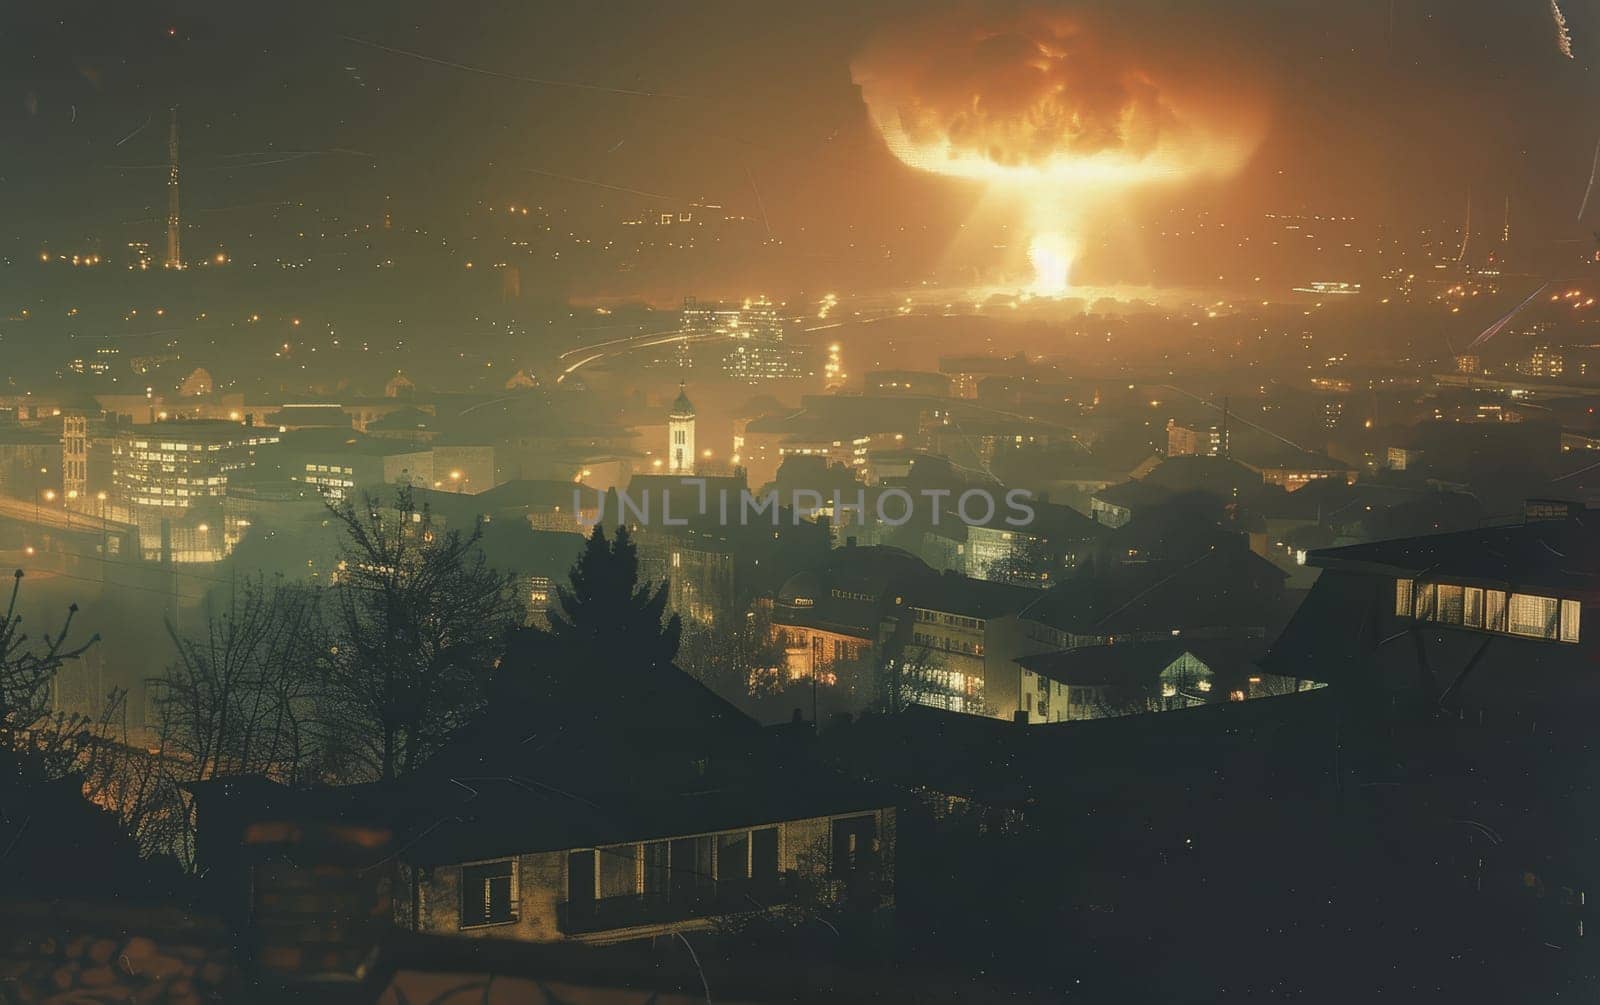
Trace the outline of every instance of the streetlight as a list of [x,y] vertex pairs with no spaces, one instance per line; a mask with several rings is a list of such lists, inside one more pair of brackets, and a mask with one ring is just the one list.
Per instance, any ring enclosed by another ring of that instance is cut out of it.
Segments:
[[107,566],[109,557],[108,546],[108,530],[106,524],[105,514],[107,494],[104,490],[99,490],[97,494],[99,517],[102,533],[102,539],[100,547],[100,567],[102,578],[102,583],[106,582]]

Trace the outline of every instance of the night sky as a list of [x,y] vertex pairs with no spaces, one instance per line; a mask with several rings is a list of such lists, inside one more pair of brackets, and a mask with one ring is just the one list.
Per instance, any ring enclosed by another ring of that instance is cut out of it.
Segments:
[[[607,190],[526,173],[531,169],[755,212],[758,188],[775,230],[826,243],[859,226],[960,219],[976,198],[967,183],[913,173],[886,152],[851,77],[851,62],[873,38],[894,37],[933,15],[929,4],[775,3],[403,3],[363,4],[11,4],[0,18],[0,216],[7,235],[31,240],[76,235],[160,210],[167,107],[182,106],[186,205],[198,212],[285,198],[354,204],[383,192],[436,215],[509,192],[583,212],[615,198]],[[1183,196],[1244,210],[1347,212],[1411,223],[1455,216],[1470,192],[1496,211],[1508,194],[1520,219],[1551,241],[1588,234],[1575,220],[1600,122],[1590,62],[1600,50],[1599,11],[1587,0],[1567,0],[1575,60],[1564,57],[1546,4],[1497,0],[1266,1],[1103,5],[1158,65],[1165,58],[1211,61],[1220,80],[1245,73],[1263,89],[1270,115],[1265,139],[1239,178]],[[463,70],[350,41],[346,36],[507,75],[589,85],[564,87]]]

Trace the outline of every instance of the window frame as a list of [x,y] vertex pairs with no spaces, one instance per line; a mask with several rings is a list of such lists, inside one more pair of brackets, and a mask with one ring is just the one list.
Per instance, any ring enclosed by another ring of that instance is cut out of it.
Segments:
[[[1534,640],[1575,644],[1581,641],[1581,599],[1445,582],[1418,582],[1412,579],[1395,578],[1395,617]],[[1526,619],[1526,611],[1534,604],[1549,612],[1542,626],[1536,627]],[[1513,608],[1524,610],[1524,620],[1513,629]]]
[[[514,924],[520,922],[520,861],[518,857],[513,857],[462,863],[459,869],[458,923],[461,930],[477,929]],[[471,890],[474,895],[481,894],[483,901],[483,920],[468,920],[467,909],[469,902],[469,873],[473,870],[484,870],[504,865],[508,866],[509,892],[507,903],[508,916],[503,918],[490,917],[489,902],[489,882],[501,876],[484,874],[481,878],[481,886]]]

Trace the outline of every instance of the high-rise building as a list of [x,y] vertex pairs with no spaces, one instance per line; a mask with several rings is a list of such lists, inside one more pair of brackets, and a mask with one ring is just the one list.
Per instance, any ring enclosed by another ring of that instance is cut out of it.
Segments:
[[72,508],[85,508],[89,496],[88,489],[88,417],[81,413],[68,413],[63,416],[62,456],[62,491],[68,506]]
[[696,415],[694,407],[687,397],[685,386],[680,382],[680,391],[668,415],[669,451],[669,474],[692,474],[695,466],[695,427]]
[[219,561],[225,556],[224,499],[230,477],[254,465],[258,447],[279,441],[277,428],[252,426],[221,420],[163,422],[119,428],[111,443],[112,495],[110,512],[138,527],[141,552],[145,560],[182,563]]
[[279,441],[278,430],[225,421],[192,421],[129,426],[119,430],[112,447],[112,484],[117,503],[133,510],[158,509],[177,514],[206,502],[219,502],[225,492],[229,474],[253,465],[258,446]]
[[744,301],[739,307],[716,304],[703,304],[691,298],[685,301],[680,321],[680,330],[686,334],[721,336],[732,344],[722,359],[724,374],[735,380],[751,383],[796,376],[800,371],[796,363],[794,348],[785,343],[783,324],[776,305],[764,297]]

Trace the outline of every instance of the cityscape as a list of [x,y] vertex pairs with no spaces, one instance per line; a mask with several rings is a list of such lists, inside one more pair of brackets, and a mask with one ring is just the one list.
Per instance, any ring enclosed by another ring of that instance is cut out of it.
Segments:
[[0,11],[0,131],[0,568],[12,571],[0,655],[0,1003],[913,1001],[917,1002],[1584,1001],[1600,993],[1586,894],[1600,882],[1600,766],[1585,704],[1600,693],[1600,77],[1600,7],[1588,0],[1042,0],[1014,3],[366,4],[330,9],[292,2],[264,7],[65,3]]

